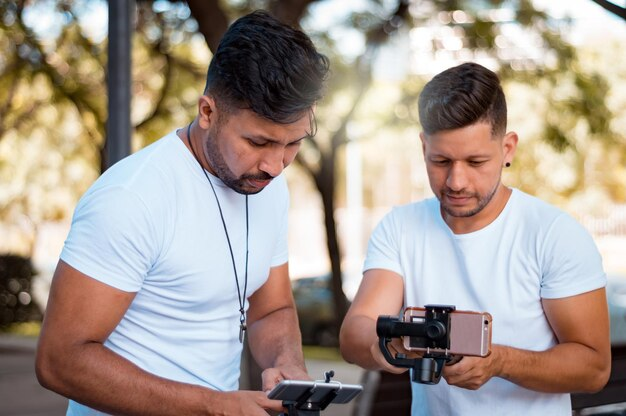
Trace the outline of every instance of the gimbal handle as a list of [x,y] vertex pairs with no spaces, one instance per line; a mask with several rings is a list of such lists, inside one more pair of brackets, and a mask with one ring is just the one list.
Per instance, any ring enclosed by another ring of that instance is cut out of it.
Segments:
[[449,355],[431,355],[427,354],[420,358],[408,358],[403,354],[398,354],[394,357],[389,350],[387,345],[392,339],[380,337],[379,340],[379,346],[386,360],[391,364],[398,367],[410,368],[413,370],[412,377],[412,381],[424,384],[435,384],[439,383],[444,365],[453,358]]
[[412,380],[424,384],[437,384],[440,380],[444,365],[454,357],[446,353],[438,353],[428,352],[420,358],[408,358],[403,354],[392,355],[387,346],[391,339],[405,336],[420,338],[425,341],[427,346],[447,350],[449,346],[449,331],[450,325],[449,314],[455,310],[455,306],[443,305],[426,305],[426,318],[424,322],[403,322],[398,317],[390,316],[379,316],[376,327],[377,334],[379,338],[379,347],[386,361],[395,366],[413,369]]

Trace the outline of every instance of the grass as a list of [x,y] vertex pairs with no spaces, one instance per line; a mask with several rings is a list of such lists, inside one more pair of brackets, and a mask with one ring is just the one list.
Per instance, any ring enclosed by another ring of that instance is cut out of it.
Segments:
[[32,337],[36,337],[39,335],[41,328],[41,322],[36,321],[27,322],[15,323],[0,328],[0,333],[3,333],[15,335]]

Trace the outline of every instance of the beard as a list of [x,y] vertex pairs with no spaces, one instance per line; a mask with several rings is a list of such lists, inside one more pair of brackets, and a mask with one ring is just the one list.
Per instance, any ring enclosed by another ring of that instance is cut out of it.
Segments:
[[[447,188],[444,188],[441,192],[439,199],[441,207],[447,214],[453,217],[462,218],[470,217],[475,215],[482,211],[491,201],[497,191],[499,185],[499,181],[487,195],[481,195],[477,193],[470,194],[454,192]],[[445,195],[461,196],[477,199],[477,204],[474,208],[466,210],[461,210],[450,206],[445,203]]]
[[206,160],[218,178],[231,189],[240,194],[247,195],[252,195],[260,192],[265,188],[260,188],[254,187],[249,184],[248,180],[270,180],[274,178],[265,172],[261,172],[254,174],[244,174],[238,177],[234,174],[225,161],[218,147],[217,140],[220,132],[219,125],[215,130],[211,129],[206,140],[203,142],[203,149]]

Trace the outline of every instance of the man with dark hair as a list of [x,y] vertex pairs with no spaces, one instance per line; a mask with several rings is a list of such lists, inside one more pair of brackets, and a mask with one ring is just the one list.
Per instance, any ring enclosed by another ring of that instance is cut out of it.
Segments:
[[265,392],[237,391],[243,340],[246,335],[254,358],[263,369],[262,386],[267,391],[282,379],[308,379],[302,353],[300,334],[288,276],[287,239],[288,190],[282,170],[293,161],[302,141],[315,134],[314,107],[320,97],[329,64],[304,33],[282,24],[264,12],[255,12],[232,23],[211,61],[205,93],[198,99],[198,114],[191,124],[170,134],[108,169],[80,200],[53,281],[35,364],[41,384],[71,399],[67,415],[119,414],[138,415],[176,414],[264,415],[267,410],[281,410],[281,402],[268,399]]
[[[426,85],[419,99],[419,113],[423,131],[420,135],[428,175],[434,198],[396,208],[381,221],[370,239],[362,283],[343,324],[340,337],[342,354],[347,360],[369,369],[379,369],[399,373],[406,370],[389,365],[379,349],[375,326],[378,315],[398,315],[404,307],[420,307],[430,304],[455,305],[458,310],[489,312],[493,317],[491,354],[484,358],[466,356],[456,363],[444,367],[442,380],[435,385],[413,383],[412,415],[571,415],[570,392],[597,391],[607,383],[610,370],[610,342],[605,290],[606,278],[600,256],[590,235],[569,215],[531,196],[501,184],[501,172],[512,163],[518,139],[515,132],[506,132],[506,103],[497,75],[478,64],[466,63],[440,73]],[[392,345],[398,352],[409,354],[399,342]]]

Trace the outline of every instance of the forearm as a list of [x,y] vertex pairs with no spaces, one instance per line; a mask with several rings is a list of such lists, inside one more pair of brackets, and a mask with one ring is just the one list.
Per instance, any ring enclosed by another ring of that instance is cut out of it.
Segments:
[[381,364],[376,360],[371,351],[372,345],[378,342],[376,334],[375,323],[371,318],[363,316],[348,316],[344,321],[340,333],[340,352],[344,359],[349,362],[369,370],[378,370],[382,368]]
[[248,329],[249,344],[254,358],[261,368],[271,368],[291,366],[297,367],[306,373],[306,368],[302,351],[301,333],[299,329],[296,311],[293,307],[283,307],[272,312],[251,324]]
[[497,345],[493,348],[494,358],[498,369],[496,375],[531,390],[554,393],[563,392],[594,392],[599,390],[606,384],[610,370],[610,358],[605,357],[602,353],[584,345],[575,343],[562,343],[546,351],[538,352]]
[[220,408],[220,403],[229,400],[225,393],[220,393],[203,387],[171,381],[146,372],[127,360],[98,343],[94,342],[68,348],[63,352],[56,351],[39,354],[37,361],[37,375],[43,386],[69,398],[93,408],[114,414],[127,415],[165,415],[172,414],[207,415]]

